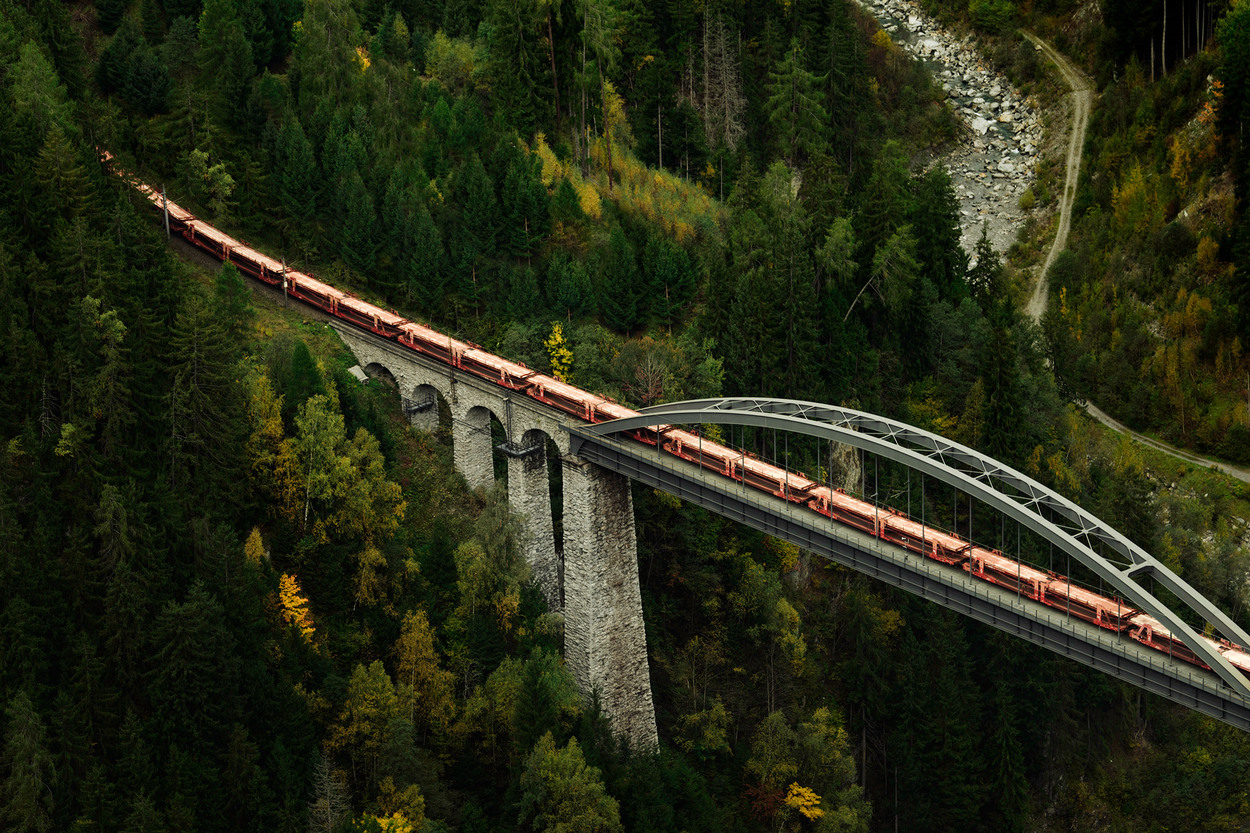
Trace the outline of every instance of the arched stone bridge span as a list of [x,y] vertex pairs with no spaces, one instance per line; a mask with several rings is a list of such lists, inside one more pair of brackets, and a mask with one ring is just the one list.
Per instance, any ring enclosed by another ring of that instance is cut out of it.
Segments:
[[[491,419],[497,420],[504,434],[509,499],[528,527],[527,557],[552,609],[564,612],[566,660],[584,691],[598,690],[605,711],[636,747],[653,746],[657,739],[642,614],[629,478],[655,487],[1089,665],[1142,688],[1250,731],[1250,685],[1214,647],[1139,581],[1149,575],[1224,636],[1240,645],[1250,644],[1250,635],[1145,551],[1084,510],[1017,471],[937,435],[874,415],[825,405],[769,399],[719,399],[657,406],[628,419],[589,425],[519,393],[462,372],[394,343],[337,323],[335,327],[363,366],[395,381],[415,426],[436,429],[439,405],[451,413],[455,465],[472,487],[493,482]],[[749,425],[844,443],[901,464],[951,486],[1036,533],[1095,574],[1130,603],[1158,619],[1211,668],[1210,672],[913,552],[831,520],[807,508],[744,485],[630,437],[626,432],[655,425]],[[559,450],[563,480],[563,548],[558,550],[553,531],[544,446],[549,439]]]

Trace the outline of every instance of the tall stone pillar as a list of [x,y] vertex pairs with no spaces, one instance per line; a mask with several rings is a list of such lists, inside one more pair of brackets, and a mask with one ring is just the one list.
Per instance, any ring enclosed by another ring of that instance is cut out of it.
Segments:
[[508,498],[513,508],[524,520],[527,532],[526,558],[552,612],[561,610],[560,587],[552,517],[545,437],[541,432],[529,432],[522,440],[519,454],[508,460]]
[[654,748],[658,743],[640,595],[632,498],[628,479],[572,456],[563,458],[564,538],[565,658],[583,693],[599,691],[603,710],[610,717],[617,733],[628,738],[635,749]]
[[490,488],[494,483],[493,452],[491,434],[490,412],[482,407],[465,407],[457,403],[452,405],[453,415],[453,455],[455,467],[464,477],[471,489],[481,487]]

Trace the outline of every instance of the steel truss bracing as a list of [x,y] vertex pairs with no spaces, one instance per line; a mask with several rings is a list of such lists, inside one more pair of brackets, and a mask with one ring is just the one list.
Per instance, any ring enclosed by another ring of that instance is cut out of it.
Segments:
[[951,485],[1035,532],[1092,571],[1137,608],[1156,618],[1206,663],[1238,699],[1250,703],[1250,688],[1245,677],[1176,613],[1139,583],[1138,578],[1149,575],[1230,641],[1250,648],[1250,635],[1162,563],[1090,513],[1022,473],[969,448],[922,429],[860,411],[817,403],[776,399],[732,398],[685,401],[647,408],[638,416],[569,429],[574,436],[574,454],[581,444],[626,431],[671,424],[722,424],[771,428],[843,443],[897,462]]

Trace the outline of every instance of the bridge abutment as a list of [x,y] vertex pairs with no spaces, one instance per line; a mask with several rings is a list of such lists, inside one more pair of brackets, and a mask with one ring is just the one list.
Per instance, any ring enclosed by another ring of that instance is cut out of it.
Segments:
[[577,457],[563,457],[563,474],[565,543],[564,547],[565,657],[582,692],[598,691],[604,713],[610,717],[617,732],[628,738],[635,749],[655,748],[658,740],[650,682],[638,573],[632,496],[628,479]]

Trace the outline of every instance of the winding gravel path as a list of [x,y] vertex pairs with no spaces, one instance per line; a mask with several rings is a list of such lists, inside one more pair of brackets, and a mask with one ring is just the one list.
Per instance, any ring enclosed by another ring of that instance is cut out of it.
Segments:
[[[1094,94],[1093,83],[1047,42],[1029,32],[1021,33],[1040,48],[1057,67],[1070,87],[1073,104],[1073,121],[1069,134],[1064,190],[1060,202],[1060,218],[1055,238],[1039,275],[1036,287],[1026,308],[1027,315],[1039,323],[1048,301],[1048,272],[1058,254],[1066,248],[1071,224],[1071,212],[1076,193],[1086,132]],[[1104,412],[1092,403],[1086,401],[1084,408],[1089,415],[1111,430],[1131,437],[1144,445],[1192,465],[1212,468],[1250,484],[1250,470],[1245,469],[1179,449],[1130,429]]]
[[1059,203],[1059,223],[1055,238],[1039,275],[1036,287],[1026,309],[1029,316],[1039,323],[1048,301],[1048,272],[1059,253],[1066,248],[1071,224],[1071,213],[1076,194],[1084,144],[1094,93],[1093,83],[1047,42],[1029,32],[1021,32],[1025,37],[1039,47],[1057,67],[1070,87],[1073,106],[1073,119],[1069,134],[1064,188]]

